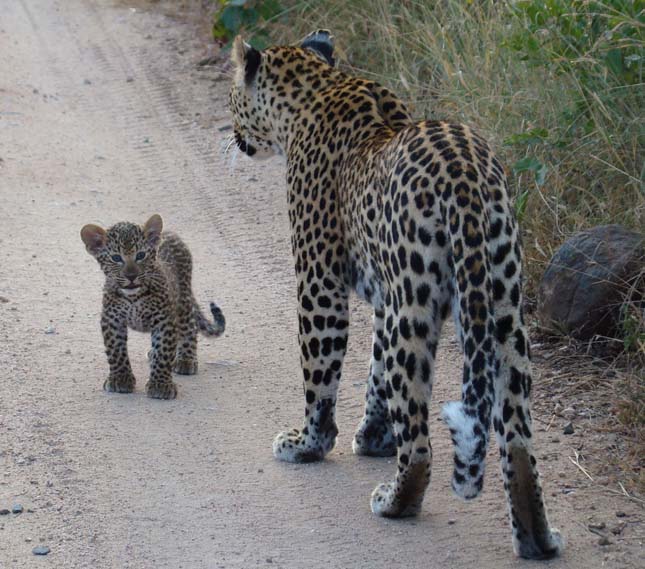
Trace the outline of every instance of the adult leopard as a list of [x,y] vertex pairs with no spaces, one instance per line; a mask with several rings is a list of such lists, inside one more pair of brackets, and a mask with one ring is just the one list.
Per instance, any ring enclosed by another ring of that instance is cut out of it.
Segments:
[[522,314],[520,241],[509,198],[504,170],[484,139],[464,125],[438,121],[414,122],[396,95],[374,82],[354,77],[334,68],[333,42],[328,30],[313,32],[298,47],[272,47],[259,52],[236,37],[232,52],[235,71],[230,97],[235,139],[240,150],[253,157],[281,154],[286,157],[289,214],[296,271],[300,344],[306,404],[304,429],[280,433],[272,444],[275,457],[290,462],[320,461],[334,446],[336,435],[335,404],[348,335],[348,300],[350,288],[374,306],[374,338],[364,417],[352,445],[357,455],[398,455],[396,479],[375,489],[370,503],[374,513],[392,518],[417,514],[430,479],[432,453],[428,420],[435,357],[442,325],[452,308],[464,353],[462,401],[448,403],[442,411],[455,445],[453,489],[466,500],[481,492],[491,419],[498,439],[516,554],[529,558],[552,558],[563,547],[558,531],[549,527],[533,451],[529,399],[531,379],[529,345]]

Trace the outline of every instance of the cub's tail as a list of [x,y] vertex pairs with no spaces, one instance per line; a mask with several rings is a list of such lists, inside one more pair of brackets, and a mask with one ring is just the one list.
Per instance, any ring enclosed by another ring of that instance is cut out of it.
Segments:
[[193,310],[198,329],[205,335],[215,337],[220,336],[225,330],[226,323],[224,315],[221,309],[213,302],[210,303],[210,311],[213,318],[213,322],[209,321],[207,317],[203,313],[199,305],[195,301]]

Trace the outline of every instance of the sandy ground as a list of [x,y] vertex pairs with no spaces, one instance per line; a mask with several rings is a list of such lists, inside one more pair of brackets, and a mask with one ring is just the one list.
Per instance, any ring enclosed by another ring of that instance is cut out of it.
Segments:
[[[220,150],[227,131],[226,78],[214,70],[194,67],[204,47],[191,27],[166,17],[96,0],[4,0],[0,10],[0,510],[21,503],[24,513],[0,515],[0,568],[9,568],[324,568],[508,568],[538,566],[513,558],[502,488],[492,448],[486,490],[476,502],[465,504],[450,493],[451,445],[445,428],[437,421],[434,435],[435,469],[422,516],[414,520],[392,521],[375,518],[368,509],[371,488],[393,475],[393,460],[354,457],[350,441],[360,418],[369,356],[369,308],[354,302],[351,340],[338,406],[340,434],[336,448],[324,463],[298,466],[276,462],[270,453],[272,437],[285,427],[300,426],[303,406],[296,338],[295,300],[282,167],[279,162],[255,163],[241,157],[233,169]],[[227,315],[228,331],[222,339],[201,342],[199,375],[179,378],[180,398],[171,402],[149,400],[144,395],[147,337],[132,334],[130,352],[139,387],[134,395],[109,395],[100,390],[107,370],[98,323],[102,278],[96,262],[84,252],[78,229],[88,221],[108,225],[120,220],[143,221],[155,211],[191,245],[195,261],[194,289],[199,300],[217,300]],[[642,508],[636,503],[594,486],[569,459],[585,436],[584,428],[569,438],[537,413],[537,444],[552,521],[569,541],[564,558],[540,566],[559,568],[637,567],[642,552]],[[461,362],[450,332],[440,348],[434,405],[457,396]],[[31,549],[40,544],[52,549],[48,556],[36,557]],[[607,536],[609,545],[599,545],[599,533]]]

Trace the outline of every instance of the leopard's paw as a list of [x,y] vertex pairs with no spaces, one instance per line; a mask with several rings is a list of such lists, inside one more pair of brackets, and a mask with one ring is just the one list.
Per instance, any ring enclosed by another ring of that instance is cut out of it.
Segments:
[[196,359],[192,358],[177,358],[174,365],[174,372],[181,375],[193,375],[197,373],[198,369],[198,363]]
[[171,381],[149,381],[146,385],[147,396],[151,398],[160,399],[175,399],[177,395],[177,387],[175,383]]
[[378,421],[373,419],[370,421],[364,418],[355,435],[352,444],[353,453],[359,455],[378,457],[386,457],[396,455],[397,450],[395,438],[391,422],[385,419]]
[[374,490],[371,497],[371,509],[374,514],[383,517],[396,518],[416,516],[420,512],[423,499],[423,494],[418,498],[411,500],[401,499],[397,492],[397,482],[379,484]]
[[115,376],[110,375],[103,385],[103,389],[108,392],[121,393],[132,393],[134,390],[136,381],[134,376],[131,374],[125,374],[121,375]]
[[514,550],[518,556],[527,559],[544,560],[553,558],[559,556],[562,552],[564,548],[564,541],[559,531],[554,528],[549,528],[545,535],[537,536],[524,535],[521,539],[514,535]]
[[283,461],[295,463],[308,463],[322,460],[327,453],[334,447],[337,430],[332,434],[320,437],[313,437],[308,433],[304,433],[294,428],[293,430],[279,433],[274,440],[273,445],[273,453],[276,458]]

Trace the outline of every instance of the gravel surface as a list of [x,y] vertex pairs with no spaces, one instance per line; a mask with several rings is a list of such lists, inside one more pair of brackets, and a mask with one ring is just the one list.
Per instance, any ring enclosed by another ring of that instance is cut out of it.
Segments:
[[[324,463],[297,466],[274,461],[270,442],[279,430],[301,425],[303,406],[296,336],[295,292],[286,211],[283,166],[278,162],[255,163],[240,157],[233,166],[220,152],[229,130],[225,74],[196,64],[204,57],[203,42],[192,27],[165,16],[99,0],[14,0],[1,3],[0,29],[0,481],[0,568],[247,569],[259,567],[376,569],[388,567],[501,569],[538,566],[513,558],[502,485],[495,465],[497,450],[491,448],[486,489],[479,500],[463,504],[449,490],[453,450],[445,427],[437,421],[434,433],[435,469],[423,512],[416,520],[394,521],[375,518],[368,509],[372,487],[394,475],[393,460],[356,457],[351,453],[352,434],[360,419],[370,351],[369,309],[354,301],[350,344],[338,406],[340,434],[336,448]],[[199,375],[176,378],[180,391],[176,401],[158,401],[145,398],[147,336],[131,333],[130,354],[138,384],[134,395],[105,394],[101,389],[107,370],[99,326],[102,274],[82,245],[78,232],[85,223],[111,224],[119,220],[144,221],[155,211],[191,246],[195,264],[194,291],[204,306],[215,300],[227,316],[227,333],[220,339],[201,339]],[[637,567],[642,548],[640,505],[596,488],[569,459],[584,433],[576,423],[574,436],[554,438],[562,426],[546,432],[550,417],[537,417],[537,446],[551,518],[569,542],[564,557],[542,566],[564,568]],[[452,333],[448,330],[440,346],[433,412],[458,394],[461,362]],[[599,536],[588,528],[591,521],[607,524]],[[18,502],[25,507],[20,516],[5,512]]]

